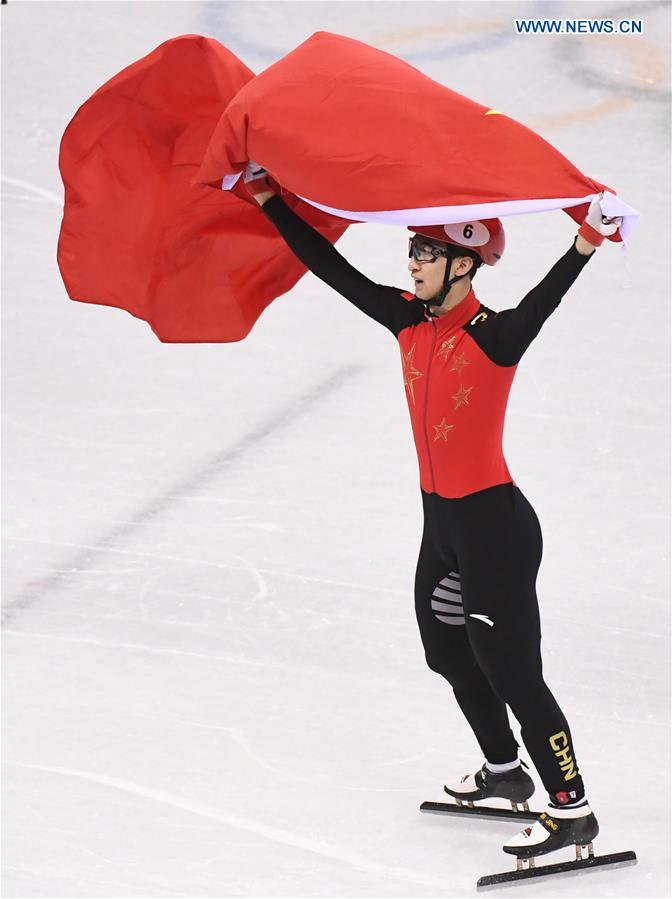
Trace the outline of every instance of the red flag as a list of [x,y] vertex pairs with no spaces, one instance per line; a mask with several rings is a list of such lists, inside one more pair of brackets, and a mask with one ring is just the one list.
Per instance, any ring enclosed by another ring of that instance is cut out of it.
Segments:
[[579,223],[592,197],[604,189],[603,214],[625,216],[621,234],[626,237],[638,215],[606,186],[587,177],[538,135],[506,116],[449,90],[395,57],[348,38],[319,32],[258,76],[216,41],[192,34],[170,40],[108,81],[80,108],[63,135],[59,164],[65,187],[65,205],[57,258],[68,294],[72,299],[121,307],[148,322],[161,341],[229,341],[243,339],[268,303],[294,286],[305,270],[243,189],[237,177],[249,159],[263,165],[290,192],[284,199],[333,243],[353,221],[380,221],[401,225],[447,223],[563,208]]
[[412,224],[439,224],[564,208],[578,223],[584,219],[591,197],[607,190],[603,205],[605,215],[625,215],[623,234],[627,233],[637,214],[603,184],[582,174],[571,162],[537,134],[500,112],[477,103],[437,83],[398,58],[349,38],[320,31],[244,86],[224,112],[209,145],[197,180],[219,188],[224,177],[237,173],[249,158],[265,166],[283,186],[324,210],[352,220]]
[[[108,81],[79,109],[63,135],[59,163],[65,190],[65,206],[58,247],[58,262],[68,294],[72,299],[119,307],[148,322],[161,341],[231,341],[243,338],[271,300],[289,290],[306,271],[254,203],[240,187],[233,193],[194,188],[192,183],[222,109],[255,74],[217,41],[192,34],[167,41]],[[334,242],[349,226],[287,195],[287,202]]]

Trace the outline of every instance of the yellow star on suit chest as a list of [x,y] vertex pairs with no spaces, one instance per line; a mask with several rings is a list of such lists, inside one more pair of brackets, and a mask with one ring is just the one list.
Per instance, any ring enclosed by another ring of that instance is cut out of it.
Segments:
[[405,387],[408,389],[413,405],[415,405],[414,388],[414,381],[423,376],[423,373],[416,368],[413,361],[413,357],[416,347],[415,343],[408,352],[401,351],[404,380]]
[[470,364],[466,359],[465,353],[460,353],[453,358],[452,363],[453,363],[449,371],[451,372],[455,371],[456,373],[460,374],[464,367]]
[[469,403],[469,396],[474,387],[465,388],[461,384],[458,392],[450,397],[455,400],[455,411],[463,404],[468,405]]
[[456,338],[458,337],[454,336],[442,342],[438,351],[438,355],[447,358],[450,352],[454,351]]

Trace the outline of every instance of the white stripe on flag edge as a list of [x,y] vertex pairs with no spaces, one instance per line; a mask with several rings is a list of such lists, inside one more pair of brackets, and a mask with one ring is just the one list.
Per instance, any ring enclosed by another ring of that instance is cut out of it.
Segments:
[[221,188],[223,190],[231,190],[235,185],[243,173],[239,172],[234,174],[227,175],[223,176]]
[[[591,194],[583,197],[565,198],[529,199],[454,206],[443,206],[376,211],[360,211],[344,210],[322,204],[301,196],[300,199],[323,211],[346,219],[387,224],[406,225],[446,224],[457,223],[479,219],[536,213],[567,208],[591,202],[597,194]],[[606,191],[600,205],[604,215],[612,217],[618,215],[624,218],[621,230],[624,241],[632,233],[640,213],[613,194]]]
[[[319,203],[299,195],[304,202],[327,213],[352,221],[382,223],[406,226],[410,225],[447,224],[464,222],[476,219],[493,218],[536,213],[568,208],[592,201],[598,195],[591,194],[578,198],[562,198],[528,199],[488,203],[402,209],[378,211],[361,211],[345,210]],[[608,190],[604,195],[600,205],[604,216],[623,216],[623,221],[620,230],[624,243],[630,237],[641,214]],[[242,172],[222,176],[222,190],[231,190],[241,176]]]

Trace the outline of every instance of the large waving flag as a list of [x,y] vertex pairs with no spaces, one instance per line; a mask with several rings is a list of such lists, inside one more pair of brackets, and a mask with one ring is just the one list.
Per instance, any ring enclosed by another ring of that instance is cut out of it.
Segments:
[[625,217],[618,239],[627,238],[638,215],[608,187],[585,176],[546,141],[512,119],[447,89],[398,59],[355,40],[321,32],[257,76],[217,41],[192,34],[170,40],[108,81],[78,111],[63,135],[59,165],[65,186],[65,205],[57,258],[68,294],[72,299],[121,307],[148,322],[161,341],[229,341],[243,339],[268,303],[290,289],[305,271],[243,189],[239,176],[248,159],[264,165],[287,190],[286,201],[334,243],[353,221],[380,221],[397,225],[441,223],[562,209],[580,223],[593,196],[605,190],[603,213]]
[[[191,186],[222,110],[255,74],[217,41],[194,35],[171,39],[112,78],[84,103],[68,126],[61,142],[59,165],[65,188],[64,213],[58,245],[58,263],[69,296],[75,300],[119,307],[148,322],[159,339],[166,342],[223,342],[243,339],[270,301],[289,290],[306,271],[240,185],[231,194]],[[348,225],[288,195],[284,199],[332,242],[341,237]]]
[[351,220],[411,224],[435,224],[562,209],[581,223],[593,196],[609,190],[603,202],[603,214],[624,216],[622,237],[630,233],[637,213],[615,195],[611,188],[582,174],[571,162],[537,134],[499,111],[480,105],[434,81],[400,59],[355,40],[320,31],[247,84],[226,109],[212,137],[199,174],[199,182],[229,189],[248,158],[265,166],[286,188],[321,209]]

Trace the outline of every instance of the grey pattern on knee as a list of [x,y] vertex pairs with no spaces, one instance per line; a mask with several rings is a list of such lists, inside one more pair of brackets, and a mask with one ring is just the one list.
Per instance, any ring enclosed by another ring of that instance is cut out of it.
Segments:
[[461,592],[460,576],[458,572],[451,572],[441,580],[433,592],[433,597],[431,601],[431,607],[437,619],[443,623],[450,625],[465,625],[465,620]]

